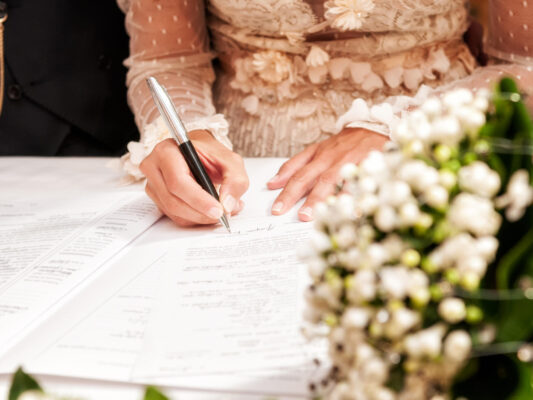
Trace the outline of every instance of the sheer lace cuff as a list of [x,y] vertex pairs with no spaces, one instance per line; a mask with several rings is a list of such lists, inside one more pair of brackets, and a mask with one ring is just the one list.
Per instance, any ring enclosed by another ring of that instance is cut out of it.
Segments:
[[371,103],[360,98],[354,100],[349,110],[338,119],[336,123],[336,129],[337,133],[341,131],[345,128],[363,128],[378,133],[389,136],[406,112],[420,105],[433,92],[430,87],[423,85],[414,97],[408,96],[391,96],[381,103],[372,105]]
[[[137,142],[130,142],[127,147],[129,152],[120,158],[120,163],[122,168],[128,175],[129,181],[137,181],[145,178],[139,167],[141,163],[153,150],[158,143],[171,137],[170,133],[166,125],[161,116],[145,126],[141,141]],[[222,114],[217,114],[212,116],[204,117],[191,121],[184,121],[185,126],[188,131],[199,130],[208,130],[217,140],[230,149],[232,148],[231,142],[228,138],[229,125],[225,118]]]

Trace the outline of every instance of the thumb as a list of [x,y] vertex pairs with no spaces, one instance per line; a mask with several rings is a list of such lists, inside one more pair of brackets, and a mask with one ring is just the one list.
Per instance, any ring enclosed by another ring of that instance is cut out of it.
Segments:
[[249,186],[249,181],[242,158],[235,153],[230,153],[225,159],[222,168],[222,180],[220,188],[220,201],[226,213],[231,213],[238,207],[240,198],[247,190]]

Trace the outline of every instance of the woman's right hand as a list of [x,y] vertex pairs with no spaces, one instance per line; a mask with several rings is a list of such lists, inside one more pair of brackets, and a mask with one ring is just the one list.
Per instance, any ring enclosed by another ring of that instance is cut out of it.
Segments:
[[188,133],[196,149],[207,172],[215,185],[220,184],[220,203],[200,186],[195,180],[190,171],[187,164],[174,140],[168,139],[159,143],[150,154],[141,162],[140,169],[147,178],[146,192],[163,213],[173,220],[177,224],[184,227],[217,223],[223,212],[233,215],[241,211],[243,204],[241,198],[248,188],[249,182],[242,158],[221,144],[207,131],[198,130]]

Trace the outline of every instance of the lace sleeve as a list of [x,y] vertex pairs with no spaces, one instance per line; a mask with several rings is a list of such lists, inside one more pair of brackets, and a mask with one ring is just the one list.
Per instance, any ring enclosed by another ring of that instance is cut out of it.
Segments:
[[139,164],[153,149],[157,143],[170,136],[160,117],[145,81],[148,76],[155,76],[166,88],[173,100],[188,129],[207,129],[222,143],[231,148],[231,144],[227,137],[228,125],[222,115],[217,115],[212,100],[211,85],[215,78],[211,62],[213,56],[209,49],[209,42],[205,20],[205,8],[202,0],[119,0],[119,4],[126,14],[126,28],[130,37],[130,56],[124,63],[129,69],[127,79],[129,104],[135,115],[136,122],[141,134],[141,142],[131,142],[128,146],[129,153],[121,158],[124,169],[134,178],[139,179],[143,177],[138,168]]
[[404,113],[420,105],[431,95],[440,95],[452,89],[460,87],[468,88],[476,91],[482,88],[492,89],[497,81],[504,76],[509,76],[515,79],[525,95],[528,107],[533,113],[533,43],[531,39],[533,28],[533,2],[521,0],[490,0],[489,38],[486,48],[487,53],[493,58],[490,66],[478,68],[469,76],[433,90],[427,87],[422,86],[415,97],[398,96],[390,97],[380,104],[371,105],[362,99],[355,99],[352,106],[337,122],[338,132],[345,127],[359,127],[364,128],[387,135],[391,132]]

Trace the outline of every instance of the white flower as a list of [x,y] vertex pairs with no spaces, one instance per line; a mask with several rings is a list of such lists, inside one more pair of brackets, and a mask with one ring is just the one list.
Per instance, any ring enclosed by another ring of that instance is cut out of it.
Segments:
[[403,144],[408,143],[415,138],[414,132],[412,132],[408,119],[401,119],[397,125],[393,127],[392,135],[392,139],[396,142]]
[[439,183],[444,187],[449,190],[453,188],[456,185],[457,181],[456,175],[452,172],[444,169],[439,172]]
[[445,327],[442,324],[438,324],[414,334],[408,336],[404,341],[405,349],[409,356],[416,358],[428,357],[433,358],[439,356],[442,348],[442,339],[446,331]]
[[446,298],[439,304],[438,311],[440,316],[446,321],[453,324],[457,323],[461,321],[465,318],[466,314],[466,308],[464,303],[461,299],[455,298]]
[[437,117],[432,123],[432,132],[431,137],[434,142],[438,142],[452,146],[457,144],[463,139],[465,135],[457,118],[448,114],[447,116]]
[[460,169],[458,175],[460,188],[483,197],[487,197],[490,198],[497,194],[500,188],[501,183],[499,175],[494,171],[488,167],[488,165],[480,161],[476,161],[471,164]]
[[408,269],[404,267],[384,267],[379,271],[379,275],[381,280],[381,287],[385,294],[389,297],[397,299],[403,299],[407,294],[410,282],[410,277]]
[[351,248],[345,253],[344,262],[345,262],[347,267],[351,269],[357,269],[360,265],[362,257],[361,252],[356,248]]
[[379,205],[379,201],[378,197],[373,194],[369,193],[365,193],[358,199],[358,203],[357,205],[361,212],[366,215],[373,215]]
[[477,240],[475,245],[477,253],[487,262],[492,262],[495,257],[499,244],[498,240],[495,237],[489,236],[485,237],[482,237]]
[[420,211],[418,205],[414,202],[409,202],[402,205],[399,211],[399,218],[401,226],[412,226],[416,224],[420,216]]
[[320,257],[314,257],[313,259],[307,260],[308,268],[309,272],[312,277],[317,278],[321,277],[327,267],[327,263]]
[[429,279],[428,277],[422,270],[418,269],[414,269],[409,272],[409,290],[410,292],[420,288],[427,289],[427,288],[429,284]]
[[316,230],[315,229],[311,235],[311,244],[317,253],[321,253],[331,249],[331,241],[329,237],[329,236],[322,232]]
[[335,207],[334,206],[335,212],[339,218],[344,219],[349,219],[353,216],[355,208],[355,203],[354,199],[352,195],[346,193],[342,193],[336,198]]
[[459,120],[464,130],[472,134],[477,133],[481,127],[485,124],[486,118],[484,113],[471,106],[462,106],[464,107],[457,108],[453,110],[454,114]]
[[371,346],[365,343],[361,343],[356,346],[355,350],[354,355],[355,360],[358,365],[362,365],[370,360],[374,358],[376,352],[375,351]]
[[373,385],[371,386],[370,387],[370,394],[371,394],[370,398],[373,400],[395,400],[397,397],[394,391],[386,387],[381,387]]
[[420,322],[420,314],[416,312],[406,308],[401,308],[392,312],[392,317],[387,324],[386,329],[386,335],[391,339],[396,339],[401,337]]
[[353,179],[357,176],[359,168],[354,164],[352,163],[347,163],[341,168],[340,173],[340,177],[345,180],[349,180]]
[[327,52],[321,48],[317,46],[312,46],[306,58],[306,64],[311,67],[319,67],[324,65],[329,62],[330,58]]
[[394,180],[396,181],[387,182],[382,185],[379,192],[379,198],[382,203],[387,203],[395,207],[399,206],[412,198],[411,194],[411,190],[408,184],[404,182],[399,180]]
[[362,329],[367,326],[370,319],[371,313],[368,308],[356,307],[349,307],[344,313],[342,319],[342,323],[345,328],[349,328]]
[[398,177],[409,184],[414,190],[420,192],[433,185],[438,184],[439,180],[439,174],[437,170],[420,160],[409,160],[403,164],[398,172]]
[[480,256],[468,256],[464,255],[463,257],[459,257],[457,263],[457,267],[458,271],[464,274],[467,273],[473,273],[480,277],[484,275],[488,266],[486,261]]
[[378,151],[371,151],[363,161],[361,162],[360,167],[361,171],[363,174],[377,178],[381,177],[388,172],[388,170],[384,154]]
[[463,362],[469,356],[472,346],[472,342],[469,334],[462,330],[457,330],[450,333],[446,338],[444,344],[444,354],[446,358],[455,362]]
[[331,285],[326,283],[323,283],[316,286],[314,293],[317,300],[322,300],[331,307],[335,308],[339,305],[340,301],[339,296],[343,287]]
[[489,199],[463,192],[454,198],[448,214],[449,221],[458,229],[467,231],[478,236],[492,236],[496,234],[500,227],[501,221],[501,217],[494,209],[493,204]]
[[378,185],[375,179],[371,176],[364,176],[359,182],[359,189],[364,192],[369,193],[375,193],[378,187]]
[[425,191],[424,198],[427,204],[432,207],[437,208],[441,208],[446,206],[448,202],[449,195],[447,190],[443,187],[439,185],[432,185]]
[[499,208],[503,208],[507,207],[506,212],[506,218],[512,222],[519,220],[524,214],[528,206],[533,203],[533,189],[529,183],[529,173],[525,170],[518,170],[513,175],[510,180],[507,188],[507,192],[496,200],[496,206]]
[[460,88],[449,92],[444,95],[443,99],[443,103],[450,109],[459,108],[467,104],[472,103],[474,99],[473,94],[470,90],[464,88]]
[[402,240],[398,235],[393,234],[387,236],[381,243],[381,244],[387,253],[389,260],[393,259],[397,259],[401,256],[406,246]]
[[314,207],[313,212],[314,218],[315,216],[315,221],[328,221],[330,212],[328,205],[323,202],[318,202]]
[[428,99],[422,104],[421,108],[424,113],[430,117],[434,117],[440,115],[442,112],[442,105],[441,101],[437,98],[436,97],[432,97]]
[[374,222],[377,228],[384,232],[389,232],[393,230],[396,226],[397,220],[397,216],[395,211],[392,207],[384,205],[379,207],[376,212],[374,216]]
[[261,78],[267,82],[274,83],[279,83],[288,78],[290,74],[292,64],[289,58],[280,52],[272,50],[262,51],[253,54],[253,69],[258,73]]
[[374,8],[374,4],[372,0],[333,0],[326,2],[325,7],[326,9],[325,18],[329,20],[333,20],[331,26],[344,31],[362,28],[361,27],[363,21]]
[[376,292],[376,275],[373,271],[369,270],[361,270],[356,272],[350,280],[350,284],[348,288],[348,292],[347,294],[349,301],[357,304],[364,302],[369,301],[375,298]]
[[425,113],[420,110],[415,110],[410,114],[409,118],[409,122],[411,131],[415,133],[416,137],[424,142],[427,142],[430,136],[432,131],[432,127]]
[[374,357],[369,360],[362,366],[361,377],[365,382],[369,382],[373,384],[379,383],[383,383],[387,380],[388,376],[388,367],[384,361],[377,357]]
[[385,262],[389,259],[389,255],[386,248],[382,245],[378,243],[373,243],[368,246],[366,253],[366,262],[368,267],[375,269],[380,267]]
[[352,224],[348,223],[343,225],[335,235],[336,241],[339,247],[342,248],[348,249],[351,245],[355,243],[357,236],[355,228]]

